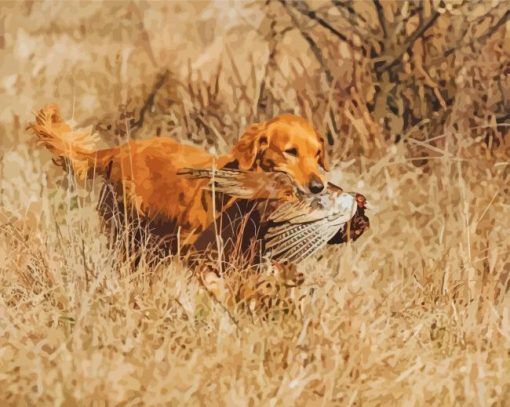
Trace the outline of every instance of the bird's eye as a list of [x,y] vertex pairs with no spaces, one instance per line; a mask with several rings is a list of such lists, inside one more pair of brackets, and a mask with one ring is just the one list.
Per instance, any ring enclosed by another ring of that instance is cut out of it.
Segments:
[[289,155],[295,157],[299,156],[298,155],[298,150],[295,148],[289,148],[291,149],[286,149],[284,152]]

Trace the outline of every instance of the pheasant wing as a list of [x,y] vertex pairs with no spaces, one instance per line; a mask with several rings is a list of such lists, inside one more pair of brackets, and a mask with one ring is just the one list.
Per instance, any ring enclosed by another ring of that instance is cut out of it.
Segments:
[[269,228],[264,237],[265,249],[271,257],[280,260],[287,260],[294,263],[302,260],[312,255],[325,245],[354,215],[357,207],[355,198],[351,194],[343,193],[323,195],[320,199],[304,199],[298,202],[289,202],[279,207],[271,215],[270,220],[274,223]]
[[284,252],[279,253],[277,256],[278,259],[286,260],[292,263],[298,263],[303,260],[312,255],[325,246],[331,237],[334,236],[339,227],[343,227],[344,224],[334,224],[325,223],[315,228],[314,233],[307,238],[302,240]]
[[186,176],[192,179],[209,179],[211,184],[209,188],[236,198],[253,200],[254,199],[282,199],[286,200],[295,198],[296,188],[289,176],[283,173],[271,172],[254,172],[231,169],[191,169],[187,168],[179,171],[178,174]]

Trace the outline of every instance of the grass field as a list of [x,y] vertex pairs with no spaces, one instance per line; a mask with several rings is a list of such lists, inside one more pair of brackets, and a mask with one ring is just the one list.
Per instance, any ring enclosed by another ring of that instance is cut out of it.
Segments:
[[[258,2],[0,2],[0,346],[0,400],[2,405],[388,405],[507,405],[510,398],[510,112],[510,35],[508,2],[347,2],[322,1],[304,3]],[[99,185],[80,186],[53,163],[25,129],[33,111],[52,101],[59,104],[65,116],[80,126],[94,125],[106,146],[159,134],[202,146],[212,152],[226,151],[247,124],[289,111],[307,117],[330,140],[331,179],[346,188],[366,194],[370,207],[371,229],[354,244],[328,248],[299,266],[306,283],[285,293],[291,309],[284,313],[277,303],[265,314],[224,306],[213,299],[177,257],[165,259],[153,270],[141,264],[135,271],[121,261],[102,233],[95,209]]]

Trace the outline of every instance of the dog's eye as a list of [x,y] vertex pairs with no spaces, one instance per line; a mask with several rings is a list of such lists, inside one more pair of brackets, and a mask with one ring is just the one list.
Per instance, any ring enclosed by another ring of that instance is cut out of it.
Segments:
[[295,148],[291,148],[284,151],[284,152],[289,155],[295,157],[299,156],[298,155],[298,150]]

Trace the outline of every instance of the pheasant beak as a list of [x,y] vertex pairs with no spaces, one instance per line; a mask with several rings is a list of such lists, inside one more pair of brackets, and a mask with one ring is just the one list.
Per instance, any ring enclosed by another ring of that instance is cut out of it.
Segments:
[[364,209],[368,209],[367,204],[367,200],[366,200],[365,196],[364,196],[360,194],[356,194],[356,197],[355,197],[358,207]]

